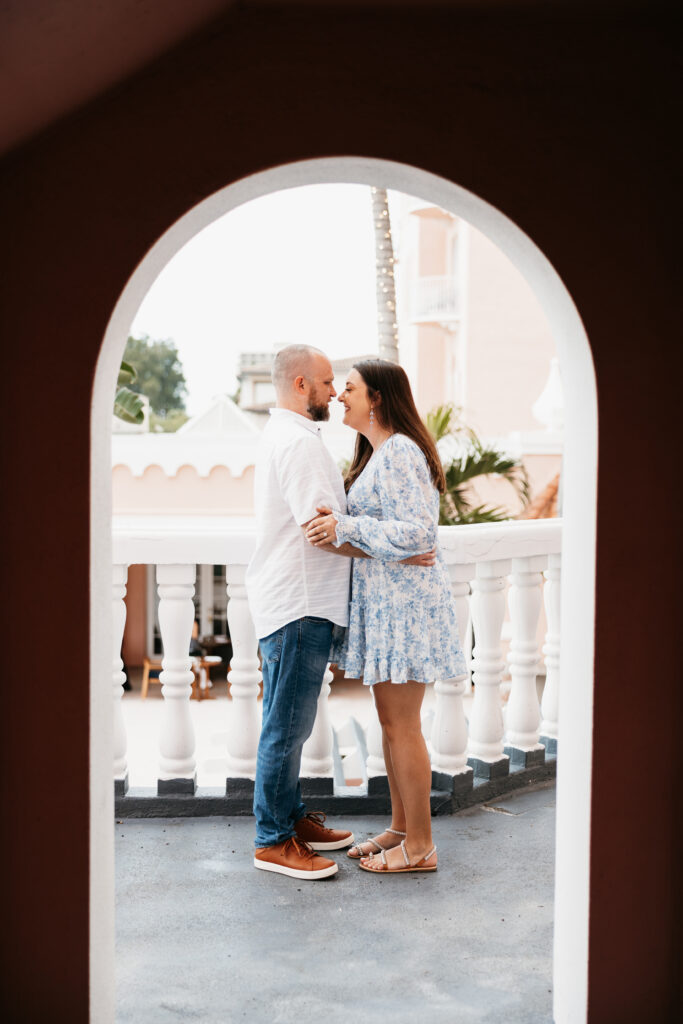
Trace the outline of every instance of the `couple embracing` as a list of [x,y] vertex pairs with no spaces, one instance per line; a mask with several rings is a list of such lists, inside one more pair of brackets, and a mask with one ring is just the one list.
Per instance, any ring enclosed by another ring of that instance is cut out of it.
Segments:
[[[329,418],[329,403],[336,397],[331,364],[322,351],[296,344],[278,352],[272,372],[278,402],[266,427],[256,473],[257,545],[246,575],[249,602],[261,651],[263,680],[263,717],[257,759],[254,805],[256,822],[255,867],[313,881],[336,873],[339,865],[322,853],[349,847],[347,855],[364,869],[378,874],[437,870],[437,852],[432,842],[430,807],[431,766],[421,729],[420,714],[425,684],[465,672],[446,567],[436,545],[440,494],[444,488],[443,471],[434,442],[419,417],[406,374],[400,366],[383,360],[366,360],[355,364],[338,399],[345,408],[343,422],[357,433],[354,457],[344,480],[322,439],[319,423]],[[313,728],[322,683],[328,660],[372,688],[379,719],[392,806],[391,826],[370,840],[356,841],[351,832],[325,827],[325,815],[305,810],[299,782],[302,749]]]

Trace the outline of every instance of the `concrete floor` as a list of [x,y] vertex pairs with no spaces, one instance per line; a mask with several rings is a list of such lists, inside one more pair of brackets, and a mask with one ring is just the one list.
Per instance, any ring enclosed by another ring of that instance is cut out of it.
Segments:
[[[378,878],[359,870],[341,851],[332,854],[341,866],[337,876],[317,882],[304,882],[255,870],[252,865],[253,819],[247,818],[127,820],[116,825],[118,1022],[200,1022],[204,1024],[289,1024],[294,1022],[424,1024],[551,1022],[551,993],[555,791],[553,784],[450,817],[433,819],[440,866],[436,874]],[[383,823],[364,816],[343,822],[360,837],[380,831]]]

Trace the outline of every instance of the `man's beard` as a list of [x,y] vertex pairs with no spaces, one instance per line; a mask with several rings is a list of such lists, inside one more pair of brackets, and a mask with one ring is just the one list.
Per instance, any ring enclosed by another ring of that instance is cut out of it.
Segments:
[[328,421],[330,416],[329,404],[317,404],[314,397],[312,397],[308,405],[307,410],[313,421]]

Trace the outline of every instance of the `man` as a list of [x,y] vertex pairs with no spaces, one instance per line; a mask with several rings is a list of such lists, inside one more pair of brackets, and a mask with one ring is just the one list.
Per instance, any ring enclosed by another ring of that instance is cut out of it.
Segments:
[[295,344],[277,353],[272,374],[278,400],[264,432],[262,451],[256,467],[255,495],[257,526],[256,549],[246,574],[247,593],[261,651],[264,688],[262,729],[258,749],[254,804],[256,827],[254,866],[309,881],[327,877],[337,872],[338,864],[314,851],[341,849],[353,844],[353,833],[324,827],[324,815],[306,814],[299,782],[302,748],[313,729],[321,687],[328,660],[334,626],[347,626],[351,558],[312,547],[306,540],[305,530],[320,505],[347,511],[342,476],[323,442],[318,422],[329,419],[329,404],[335,396],[331,363],[320,350]]

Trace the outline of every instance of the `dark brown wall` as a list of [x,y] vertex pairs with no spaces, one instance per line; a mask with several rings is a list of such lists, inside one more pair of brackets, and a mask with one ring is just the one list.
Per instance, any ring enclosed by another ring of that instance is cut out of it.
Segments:
[[93,371],[108,317],[132,270],[161,233],[193,204],[242,175],[287,161],[326,155],[355,154],[397,160],[427,169],[468,188],[506,213],[540,246],[565,282],[585,323],[597,369],[600,419],[594,777],[592,805],[590,1019],[598,1023],[672,1019],[681,895],[675,882],[680,663],[672,643],[676,633],[678,519],[671,448],[680,389],[673,267],[675,258],[672,94],[675,86],[671,24],[644,4],[594,17],[525,3],[517,12],[383,11],[250,10],[229,14],[213,30],[0,164],[0,220],[3,226],[2,321],[6,351],[3,410],[8,440],[4,462],[7,624],[13,650],[29,648],[39,686],[23,686],[10,665],[4,691],[3,740],[4,878],[12,887],[4,909],[12,1020],[86,1020],[88,851],[88,601],[89,405]]
[[0,120],[0,153],[22,143],[60,117],[90,101],[105,90],[121,82],[156,59],[203,26],[236,0],[163,0],[163,17],[158,5],[139,0],[69,0],[21,0],[21,3],[0,3],[0,93],[5,99]]

